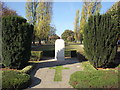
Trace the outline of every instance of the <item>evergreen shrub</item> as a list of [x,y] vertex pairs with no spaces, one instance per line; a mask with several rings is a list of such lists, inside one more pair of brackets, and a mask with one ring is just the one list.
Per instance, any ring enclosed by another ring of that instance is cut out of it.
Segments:
[[117,51],[117,44],[118,32],[118,28],[117,26],[118,24],[115,19],[114,20],[110,14],[106,14],[102,15],[98,14],[99,15],[92,16],[88,19],[88,23],[85,28],[84,33],[84,50],[87,57],[87,58],[90,62],[95,68],[102,67],[102,68],[111,67],[111,66],[114,62]]
[[31,83],[31,80],[29,75],[24,73],[20,73],[12,70],[8,70],[6,71],[2,71],[2,89],[4,90],[8,89],[9,90],[9,89],[14,90],[16,90],[19,89],[17,90],[21,89],[21,90],[28,87]]
[[29,59],[30,59],[31,51],[31,39],[33,31],[33,26],[28,24],[24,18],[17,16],[6,16],[8,17],[3,17],[2,20],[2,51],[3,63],[6,67],[13,68],[22,68],[26,66]]

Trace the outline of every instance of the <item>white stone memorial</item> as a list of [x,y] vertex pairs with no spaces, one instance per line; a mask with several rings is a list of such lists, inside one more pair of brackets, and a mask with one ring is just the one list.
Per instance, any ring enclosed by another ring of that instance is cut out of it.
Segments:
[[65,49],[64,51],[65,47],[65,44],[63,39],[57,39],[55,42],[55,59],[58,60],[65,60],[65,56],[64,53]]

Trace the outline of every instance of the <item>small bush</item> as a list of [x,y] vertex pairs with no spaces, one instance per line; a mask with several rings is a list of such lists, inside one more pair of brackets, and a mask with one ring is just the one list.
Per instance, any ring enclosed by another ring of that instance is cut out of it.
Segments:
[[43,54],[43,52],[41,51],[31,51],[31,56],[30,60],[36,60],[34,61],[39,60],[42,58]]
[[2,71],[2,89],[11,89],[15,90],[13,89],[23,88],[27,88],[30,84],[31,83],[30,80],[30,76],[27,74],[14,71],[10,70],[11,71]]
[[36,65],[34,64],[30,65],[29,65],[24,68],[21,70],[19,71],[22,73],[24,73],[29,74],[34,67]]

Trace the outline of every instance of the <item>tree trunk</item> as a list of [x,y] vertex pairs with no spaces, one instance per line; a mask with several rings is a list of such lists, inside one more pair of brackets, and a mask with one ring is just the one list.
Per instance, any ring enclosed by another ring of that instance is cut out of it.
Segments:
[[82,45],[82,40],[80,40],[80,41]]
[[82,45],[83,40],[83,36],[84,35],[80,34],[80,41]]
[[35,35],[33,35],[33,40],[32,41],[34,46],[35,44]]
[[41,39],[39,39],[39,45],[41,45]]

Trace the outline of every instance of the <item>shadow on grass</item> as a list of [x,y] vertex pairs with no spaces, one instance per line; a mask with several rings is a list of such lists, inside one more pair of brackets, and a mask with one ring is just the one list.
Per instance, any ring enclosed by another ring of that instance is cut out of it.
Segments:
[[[118,51],[115,58],[115,61],[109,64],[107,68],[116,68],[120,63],[120,51]],[[80,62],[88,61],[83,54],[79,53],[77,53],[77,57]]]
[[78,60],[81,62],[88,61],[83,54],[82,54],[78,52],[77,55]]
[[115,58],[114,62],[109,63],[108,67],[106,68],[115,68],[119,66],[120,62],[120,51],[118,51]]
[[114,68],[118,66],[120,63],[120,51],[118,51],[115,58],[115,62],[114,62],[109,65],[111,67],[109,68]]
[[41,83],[41,79],[40,79],[36,77],[32,77],[31,79],[32,81],[31,85],[28,87],[30,88],[35,86]]
[[116,60],[116,63],[120,64],[120,51],[118,51],[116,57],[115,62]]

